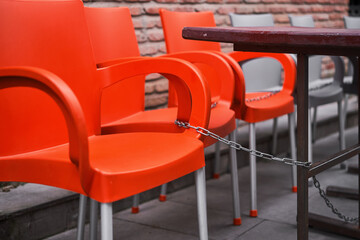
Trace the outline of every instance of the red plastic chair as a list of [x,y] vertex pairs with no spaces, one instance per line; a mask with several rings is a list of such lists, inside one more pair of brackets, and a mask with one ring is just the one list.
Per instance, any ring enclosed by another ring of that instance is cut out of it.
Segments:
[[[128,8],[85,8],[85,11],[94,48],[95,56],[98,66],[107,66],[139,57],[140,56],[130,12]],[[174,57],[189,61],[195,65],[201,70],[210,86],[213,107],[211,109],[209,125],[208,129],[225,138],[229,133],[231,138],[235,142],[236,136],[234,131],[236,127],[234,111],[230,109],[232,103],[235,85],[233,72],[231,68],[224,59],[214,53],[195,51],[187,53],[186,52],[167,55],[166,57]],[[147,111],[144,110],[144,92],[145,78],[137,78],[123,83],[114,94],[108,94],[107,102],[131,103],[131,112],[126,116],[116,116],[114,122],[107,118],[110,121],[103,122],[102,129],[102,134],[107,134],[116,133],[124,131],[154,131],[158,130],[165,131],[169,131],[169,129],[159,128],[155,124],[163,123],[163,126],[169,126],[172,130],[175,124],[173,124],[178,103],[174,86],[172,82],[169,83],[169,108]],[[236,151],[231,149],[232,174],[234,207],[234,225],[241,225],[240,210],[240,203],[238,189],[238,184]],[[132,210],[136,214],[139,210],[139,196],[134,196],[134,202]],[[211,145],[217,141],[209,137],[204,139],[205,148]],[[166,197],[166,185],[162,185],[160,200],[164,201]],[[119,96],[118,92],[125,92],[134,93],[134,96],[129,97],[129,95]],[[109,114],[104,111],[103,116]],[[103,102],[104,106],[108,103]]]
[[[289,115],[290,134],[291,140],[292,158],[296,158],[295,148],[294,119],[292,114],[294,111],[294,106],[292,94],[295,86],[296,68],[294,62],[290,56],[283,54],[240,52],[233,52],[228,55],[221,52],[221,48],[219,43],[202,41],[186,40],[182,38],[182,30],[184,26],[199,27],[216,27],[215,20],[212,12],[173,12],[161,8],[160,14],[168,53],[175,53],[185,51],[194,51],[205,50],[215,52],[224,58],[232,66],[236,80],[235,98],[232,108],[235,110],[236,118],[250,123],[250,148],[256,150],[255,123],[274,118],[287,114]],[[269,97],[268,92],[245,93],[245,81],[238,62],[251,60],[259,57],[270,57],[279,61],[283,67],[285,76],[282,90],[278,93]],[[251,155],[250,158],[251,180],[251,205],[250,216],[257,217],[256,182],[256,157]],[[296,168],[292,167],[293,180],[292,191],[297,192],[296,181]]]
[[126,79],[155,72],[161,73],[174,83],[181,101],[177,110],[177,118],[182,121],[189,121],[193,124],[207,127],[209,119],[210,105],[210,93],[206,82],[197,68],[185,61],[169,58],[145,59],[127,62],[104,68],[96,68],[84,14],[82,2],[77,0],[32,1],[16,0],[0,0],[1,13],[0,18],[1,35],[0,40],[0,109],[2,116],[0,126],[1,130],[0,151],[0,181],[18,181],[44,184],[65,189],[83,194],[101,203],[101,215],[102,239],[112,239],[112,202],[152,188],[192,172],[196,172],[200,239],[207,239],[204,161],[202,136],[189,128],[180,132],[138,132],[107,135],[100,135],[100,98],[103,89]]

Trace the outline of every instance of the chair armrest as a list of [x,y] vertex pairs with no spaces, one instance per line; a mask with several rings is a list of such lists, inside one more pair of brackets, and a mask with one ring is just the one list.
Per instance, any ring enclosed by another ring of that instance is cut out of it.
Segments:
[[236,116],[237,118],[241,117],[242,113],[242,112],[245,108],[245,81],[243,72],[239,64],[231,57],[227,54],[223,53],[219,51],[210,51],[220,56],[224,59],[225,59],[232,69],[234,74],[235,85],[234,92],[234,100],[233,100],[231,108],[235,110]]
[[131,57],[115,59],[100,63],[98,63],[96,64],[98,68],[101,68],[117,64],[125,62],[130,61],[136,60],[144,58],[149,58],[147,57],[138,56],[136,57]]
[[75,95],[63,80],[54,74],[43,69],[32,67],[4,67],[0,69],[0,89],[23,86],[39,89],[49,95],[57,104],[61,110],[65,118],[69,137],[69,154],[70,159],[78,168],[83,186],[89,186],[92,179],[92,171],[89,162],[88,153],[88,137],[85,118],[80,104]]
[[249,60],[258,58],[267,57],[275,59],[279,61],[283,68],[284,72],[284,79],[282,91],[285,91],[291,94],[294,92],[296,81],[296,66],[294,60],[289,54],[275,53],[271,53],[251,52],[232,52],[228,55],[235,59],[236,62],[248,61]]
[[[158,73],[164,76],[174,85],[179,99],[178,108],[177,119],[181,121],[188,122],[194,126],[207,127],[209,122],[211,97],[209,88],[201,72],[192,64],[186,61],[179,59],[158,57],[156,58],[144,58],[126,62],[97,69],[100,80],[104,83],[103,87],[108,87],[117,82],[131,77],[153,73]],[[188,134],[194,134],[198,139],[203,137],[192,131]]]
[[[218,55],[212,52],[206,51],[185,51],[187,52],[172,53],[160,56],[165,57],[179,58],[185,60],[194,64],[204,64],[208,66],[212,69],[215,69],[217,77],[216,80],[220,83],[221,89],[218,96],[216,96],[212,93],[211,99],[216,99],[216,101],[220,101],[226,105],[230,108],[231,105],[234,98],[234,93],[235,83],[233,71],[227,61]],[[202,71],[206,79],[213,76],[207,76],[210,72]]]

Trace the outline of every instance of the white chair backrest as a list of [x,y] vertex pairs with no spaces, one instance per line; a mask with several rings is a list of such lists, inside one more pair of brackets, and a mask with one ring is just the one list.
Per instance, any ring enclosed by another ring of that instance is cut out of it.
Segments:
[[[277,61],[273,59],[267,58],[263,58],[255,60],[246,62],[241,64],[244,74],[246,85],[246,91],[249,92],[264,91],[264,90],[276,87],[281,86],[281,64]],[[267,26],[274,26],[274,22],[272,14],[258,14],[242,15],[238,14],[230,13],[230,19],[233,27],[244,27]]]
[[[309,81],[313,81],[321,78],[321,62],[322,56],[312,56],[309,60]],[[310,15],[297,16],[293,15],[289,15],[290,22],[291,26],[302,27],[315,27],[315,24],[312,16]]]

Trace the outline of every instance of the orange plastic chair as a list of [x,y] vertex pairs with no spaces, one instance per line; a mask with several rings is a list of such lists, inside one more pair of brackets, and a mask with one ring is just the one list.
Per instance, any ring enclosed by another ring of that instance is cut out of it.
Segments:
[[191,129],[182,129],[182,132],[137,132],[106,135],[100,135],[100,103],[102,90],[120,81],[154,72],[161,73],[173,83],[181,100],[175,117],[180,120],[204,127],[208,126],[211,99],[207,84],[202,75],[195,66],[179,59],[163,58],[135,60],[103,68],[96,68],[91,44],[85,19],[82,2],[77,0],[0,0],[0,9],[5,10],[0,13],[0,26],[2,33],[0,39],[0,109],[2,116],[0,126],[1,130],[0,151],[0,181],[18,181],[44,184],[69,190],[85,195],[96,201],[101,202],[101,219],[102,239],[112,239],[112,202],[152,188],[192,172],[196,172],[198,202],[199,232],[201,239],[207,239],[204,158],[202,136]]
[[[138,58],[140,55],[130,12],[128,8],[85,8],[85,11],[94,48],[95,57],[100,66],[108,66],[116,63]],[[167,55],[166,57],[176,57],[191,62],[201,70],[210,86],[212,102],[209,125],[208,129],[223,137],[229,135],[234,142],[236,138],[235,131],[236,126],[235,119],[235,113],[230,108],[232,104],[235,84],[233,72],[231,68],[224,59],[214,53],[196,51],[189,53],[179,53]],[[178,103],[174,86],[172,82],[169,83],[169,108],[147,111],[144,110],[144,91],[145,79],[143,78],[133,79],[122,83],[114,94],[109,93],[106,100],[110,103],[115,102],[132,104],[127,116],[116,116],[114,121],[108,118],[102,125],[102,134],[107,134],[116,133],[124,131],[154,131],[158,130],[167,131],[170,129],[158,128],[156,124],[163,123],[163,126],[169,126],[172,130]],[[231,163],[234,210],[234,225],[241,225],[237,169],[236,151],[231,148]],[[136,214],[139,210],[139,196],[134,196],[134,201],[132,212]],[[166,200],[166,183],[161,188],[160,201]],[[205,148],[211,145],[217,141],[209,137],[204,139]],[[114,111],[114,109],[108,112],[103,112],[103,116]],[[119,96],[119,92],[129,93],[124,95]],[[104,106],[108,103],[103,102]]]
[[[255,123],[274,118],[287,114],[289,115],[290,134],[292,158],[296,158],[294,126],[294,101],[292,95],[295,86],[296,68],[293,59],[288,55],[283,54],[267,53],[235,52],[229,53],[228,55],[221,52],[221,48],[219,43],[202,41],[186,40],[182,38],[182,30],[184,26],[193,27],[216,27],[215,20],[212,12],[174,12],[163,9],[159,9],[168,53],[175,53],[185,51],[194,51],[205,50],[217,53],[225,59],[231,66],[234,72],[236,81],[235,98],[232,107],[235,110],[236,118],[250,123],[250,148],[256,150]],[[269,57],[278,60],[282,65],[285,76],[282,90],[276,94],[270,96],[270,93],[266,92],[245,93],[245,81],[238,62],[245,61],[262,57]],[[250,216],[257,217],[256,183],[256,157],[250,154],[251,184],[251,205]],[[296,168],[293,166],[292,171],[293,178],[292,191],[297,192],[296,181]]]

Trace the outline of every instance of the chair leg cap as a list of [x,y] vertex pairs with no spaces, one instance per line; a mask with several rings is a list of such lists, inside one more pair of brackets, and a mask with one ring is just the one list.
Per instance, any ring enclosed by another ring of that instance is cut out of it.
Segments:
[[258,215],[258,214],[257,210],[250,210],[250,217],[257,217]]
[[220,174],[218,173],[214,173],[213,176],[214,179],[219,179],[220,178]]
[[237,226],[240,225],[241,225],[242,221],[241,223],[241,218],[234,218],[233,221],[233,225]]
[[166,195],[160,195],[159,198],[160,203],[161,202],[165,202],[167,197]]
[[134,214],[139,213],[139,207],[132,207],[131,212]]
[[292,192],[297,193],[297,186],[293,186],[292,188]]

